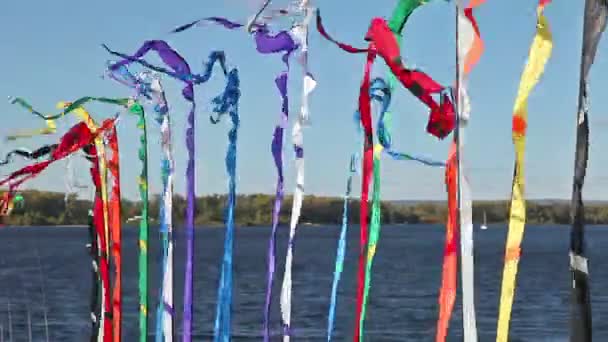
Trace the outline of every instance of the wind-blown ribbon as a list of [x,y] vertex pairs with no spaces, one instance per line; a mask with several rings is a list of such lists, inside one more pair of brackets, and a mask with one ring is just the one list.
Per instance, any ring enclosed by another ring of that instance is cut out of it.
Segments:
[[305,171],[304,156],[303,127],[308,122],[309,116],[309,96],[316,87],[316,81],[313,77],[308,68],[308,29],[309,23],[314,13],[314,9],[308,5],[308,0],[303,0],[300,5],[300,9],[304,12],[304,21],[295,26],[291,31],[291,33],[300,46],[302,55],[301,60],[303,68],[303,84],[302,103],[300,112],[292,128],[292,139],[295,153],[296,185],[294,189],[290,223],[290,228],[286,258],[280,299],[282,319],[284,334],[283,342],[290,342],[291,330],[292,292],[292,272],[296,230],[300,217],[304,192],[304,175]]
[[514,294],[518,264],[521,252],[520,248],[525,226],[526,212],[524,193],[524,158],[527,123],[527,101],[532,89],[540,79],[553,47],[552,38],[548,22],[543,13],[545,7],[551,0],[540,0],[537,10],[537,31],[530,49],[529,59],[521,78],[520,85],[513,112],[513,140],[516,155],[510,211],[509,228],[506,245],[499,315],[497,329],[497,342],[508,342],[509,324]]
[[[24,167],[18,170],[13,172],[0,181],[0,186],[9,185],[8,193],[13,195],[24,182],[37,176],[53,163],[64,158],[90,144],[98,135],[110,129],[114,124],[115,119],[108,119],[103,122],[99,129],[92,131],[83,123],[75,124],[67,133],[63,135],[57,147],[53,152],[48,160],[43,161],[30,165]],[[7,202],[2,203],[6,205]]]
[[232,126],[228,134],[229,143],[225,158],[226,170],[229,178],[228,185],[228,201],[225,213],[226,229],[224,245],[224,253],[221,266],[221,271],[220,282],[218,288],[218,295],[216,315],[214,327],[214,341],[219,342],[227,342],[231,340],[231,325],[233,261],[234,219],[236,200],[236,171],[238,130],[240,123],[238,111],[238,104],[240,96],[240,83],[237,69],[235,68],[228,73],[228,78],[226,87],[224,93],[211,100],[214,105],[213,112],[217,114],[216,118],[211,117],[211,121],[215,124],[219,123],[222,115],[229,114],[231,120]]
[[99,298],[99,285],[100,281],[99,266],[99,257],[98,239],[95,228],[94,217],[93,219],[94,214],[92,210],[89,210],[88,217],[88,224],[89,242],[87,246],[92,263],[91,272],[92,277],[91,282],[91,291],[89,307],[91,322],[91,334],[90,341],[93,342],[97,341],[99,330],[99,321],[101,310],[101,304]]
[[161,198],[160,215],[160,230],[162,242],[162,280],[161,289],[159,293],[159,303],[157,311],[157,342],[165,341],[170,342],[173,340],[174,305],[173,284],[174,242],[172,218],[172,207],[174,167],[174,161],[172,149],[172,139],[170,118],[168,114],[168,107],[165,96],[165,92],[159,79],[154,79],[151,84],[151,89],[156,99],[156,103],[155,110],[157,113],[156,121],[161,125],[161,147],[163,155],[161,162],[161,179],[163,187],[163,192]]
[[377,134],[378,142],[382,147],[382,151],[392,159],[396,161],[413,161],[426,166],[441,167],[445,167],[446,163],[442,161],[438,161],[421,155],[416,155],[409,153],[397,151],[393,149],[391,129],[391,118],[392,114],[389,110],[392,98],[392,92],[390,83],[381,78],[376,78],[371,81],[370,88],[370,95],[371,99],[377,101],[380,105],[379,114],[377,122]]
[[[377,245],[380,235],[381,217],[380,194],[380,155],[383,150],[395,160],[413,160],[418,161],[428,166],[444,166],[445,164],[441,162],[437,162],[423,158],[410,156],[406,154],[391,151],[390,119],[390,113],[388,109],[391,99],[391,95],[396,78],[394,74],[389,74],[389,82],[387,83],[381,79],[375,79],[371,85],[371,97],[381,103],[380,115],[377,126],[378,144],[376,144],[374,152],[374,178],[372,196],[372,215],[370,227],[370,235],[367,248],[367,262],[365,276],[365,286],[361,313],[359,320],[359,334],[363,340],[364,324],[367,300],[369,295],[371,280],[371,268]],[[420,1],[400,1],[389,22],[389,26],[398,44],[406,21],[414,10],[423,3]]]
[[[379,102],[381,106],[377,126],[378,143],[376,148],[378,153],[383,152],[394,160],[409,161],[415,161],[427,166],[444,167],[445,163],[424,157],[396,151],[392,149],[392,137],[390,131],[390,113],[388,110],[391,100],[391,89],[389,84],[381,78],[375,78],[370,85],[370,98]],[[357,154],[352,154],[351,158],[343,211],[343,217],[337,251],[334,276],[332,286],[332,290],[330,298],[330,307],[328,317],[328,333],[327,340],[331,342],[334,327],[335,315],[335,310],[337,303],[337,290],[343,268],[346,245],[346,234],[348,227],[348,202],[351,191],[352,183],[352,177],[356,171]],[[360,113],[356,112],[354,117],[360,132]],[[376,206],[376,216],[380,213],[380,206]],[[378,195],[376,203],[380,203],[380,199]],[[377,226],[379,230],[379,216]]]
[[[455,123],[454,107],[447,93],[444,92],[445,88],[421,71],[407,69],[404,65],[400,53],[398,44],[387,22],[381,18],[374,18],[366,35],[365,39],[371,43],[367,49],[358,48],[339,42],[328,35],[323,25],[320,13],[317,15],[317,28],[322,36],[348,53],[362,53],[367,52],[370,58],[373,54],[372,62],[377,52],[385,61],[391,71],[404,86],[421,101],[431,109],[427,126],[427,132],[441,139],[445,138],[453,130]],[[441,100],[439,104],[433,99],[432,94],[441,94]]]
[[[255,21],[267,6],[269,2],[263,5],[259,12],[247,26],[248,31],[252,33],[258,52],[264,54],[283,53],[282,60],[286,66],[286,70],[282,72],[276,77],[275,82],[282,100],[282,112],[278,123],[274,130],[271,148],[278,176],[277,177],[276,194],[272,214],[272,228],[269,240],[267,286],[264,313],[264,341],[268,342],[270,338],[270,310],[272,298],[272,287],[276,265],[276,233],[279,222],[279,214],[284,194],[283,157],[283,140],[284,130],[288,120],[288,107],[287,82],[289,67],[289,58],[293,52],[297,50],[300,44],[306,45],[306,26],[295,26],[303,30],[294,34],[287,31],[281,31],[273,35],[266,24],[259,24]],[[296,154],[296,188],[293,205],[296,210],[292,212],[292,218],[290,226],[295,228],[301,205],[301,201],[303,182],[303,147],[297,144],[301,137],[301,122],[299,118],[294,127],[293,135]],[[288,341],[290,333],[290,302],[291,296],[289,283],[291,278],[289,273],[289,278],[284,283],[282,290],[282,312],[284,340]],[[210,17],[197,20],[174,29],[173,33],[182,32],[204,22],[215,23],[232,30],[246,26],[226,19],[218,17]],[[307,70],[306,61],[306,54],[304,53],[304,68],[308,78],[305,75],[303,91],[303,109],[300,118],[304,117],[307,113],[307,95],[314,87],[314,80]],[[287,270],[291,267],[286,264]]]
[[477,335],[474,302],[473,228],[472,219],[472,204],[468,182],[464,165],[464,136],[470,113],[469,100],[466,89],[466,82],[469,73],[478,60],[483,50],[483,42],[480,37],[479,30],[473,14],[473,8],[481,4],[485,0],[472,0],[465,9],[462,0],[458,0],[456,4],[457,14],[457,75],[456,83],[457,127],[449,154],[448,168],[446,170],[446,184],[448,196],[448,216],[446,226],[446,240],[445,245],[442,278],[439,300],[439,317],[437,323],[436,342],[444,342],[447,336],[449,323],[455,303],[457,287],[458,258],[456,244],[460,241],[462,259],[463,327],[465,342],[477,342]]
[[601,37],[605,29],[608,15],[608,3],[604,0],[586,0],[585,7],[582,54],[577,117],[577,131],[571,212],[572,223],[570,247],[570,269],[572,278],[571,303],[571,324],[570,337],[571,341],[581,341],[590,342],[592,338],[592,321],[590,300],[588,260],[585,253],[584,226],[584,208],[582,198],[582,193],[588,158],[589,135],[587,85],[589,72],[593,63]]
[[113,342],[120,342],[122,337],[122,242],[121,203],[120,176],[120,169],[118,136],[116,126],[108,133],[108,146],[111,151],[111,158],[108,160],[107,167],[112,177],[112,183],[111,192],[109,200],[109,214],[111,234],[112,241],[111,246],[114,264],[114,283],[112,289],[112,312],[113,334]]
[[[95,130],[99,127],[83,106],[87,103],[92,102],[97,102],[129,108],[130,104],[128,99],[117,99],[101,97],[91,97],[89,96],[80,98],[73,102],[59,102],[56,107],[63,110],[59,113],[54,115],[45,115],[33,108],[28,102],[21,98],[15,98],[10,102],[17,104],[26,109],[33,114],[45,120],[48,125],[56,127],[55,120],[72,113],[85,123],[90,130]],[[97,136],[94,141],[96,153],[100,156],[96,159],[99,164],[99,179],[100,183],[99,196],[101,196],[101,203],[103,219],[103,238],[97,239],[106,247],[100,255],[100,262],[109,264],[108,258],[110,254],[110,238],[109,205],[108,200],[107,179],[106,155],[104,142],[101,136]],[[112,341],[113,337],[112,330],[112,325],[104,323],[108,319],[112,320],[112,316],[104,314],[100,317],[99,325],[100,333],[96,335],[105,341]],[[107,312],[115,312],[120,309],[114,306],[114,301],[110,302],[110,298],[105,295],[110,292],[104,292],[101,299],[104,303],[104,310]],[[120,250],[113,249],[112,254],[116,267],[116,263],[120,258]],[[113,323],[120,325],[120,314],[118,314],[118,322]],[[101,279],[109,283],[109,277]],[[114,295],[119,297],[120,291]],[[113,231],[120,228],[113,227]],[[117,245],[121,244],[118,240]]]
[[19,203],[23,206],[24,200],[23,195],[12,193],[9,190],[2,195],[0,199],[0,216],[10,216],[10,215],[15,207],[15,204]]
[[445,175],[445,182],[448,194],[448,216],[446,224],[446,236],[444,250],[444,255],[442,269],[442,278],[439,299],[439,317],[437,323],[436,342],[445,341],[447,334],[449,322],[451,317],[456,298],[457,284],[458,259],[457,248],[459,234],[458,211],[458,173],[457,148],[454,142],[450,148]]
[[[219,62],[226,76],[225,57],[222,51],[215,51],[211,53],[203,74],[193,74],[189,65],[184,58],[167,43],[161,40],[146,41],[132,56],[110,50],[105,44],[103,47],[112,55],[122,58],[122,60],[109,66],[111,71],[132,63],[137,63],[148,69],[167,75],[184,83],[182,95],[186,101],[190,102],[191,108],[187,118],[188,126],[186,132],[186,147],[188,151],[188,158],[186,174],[187,188],[186,227],[186,260],[184,292],[183,334],[181,339],[185,342],[191,342],[192,336],[193,302],[192,303],[193,285],[194,241],[195,188],[195,113],[196,105],[194,95],[194,85],[205,83],[210,79],[215,62]],[[142,59],[147,54],[152,51],[156,52],[164,64],[171,69],[156,66]],[[140,332],[147,331],[147,320],[141,319],[139,325],[144,325],[146,328],[140,326]],[[140,316],[148,310],[140,307]],[[140,340],[145,341],[146,335],[140,335]]]
[[[140,104],[136,109],[130,111],[138,117],[137,128],[141,130],[140,141],[140,145],[138,151],[138,157],[142,164],[141,172],[137,182],[139,190],[141,202],[141,212],[139,216],[139,249],[138,266],[139,270],[138,277],[138,281],[140,308],[140,336],[147,336],[147,310],[148,286],[148,274],[149,262],[148,251],[149,221],[148,180],[147,171],[148,165],[147,148],[147,130],[145,118],[145,113],[143,108]],[[109,73],[112,78],[124,84],[137,88],[139,84],[135,78],[130,78],[131,74],[124,67]],[[146,322],[142,324],[142,320]],[[129,84],[130,81],[134,83]],[[119,78],[120,76],[124,79]]]
[[352,189],[352,181],[353,177],[356,172],[357,155],[355,153],[351,155],[350,162],[343,207],[342,222],[336,255],[335,268],[330,299],[330,304],[328,316],[327,341],[331,341],[334,328],[335,315],[337,303],[337,291],[343,269],[346,249],[346,239],[348,228],[348,209],[350,196]]
[[[317,17],[317,28],[322,36],[348,53],[360,53],[367,52],[367,61],[363,81],[361,85],[359,99],[359,110],[365,138],[364,145],[362,176],[362,185],[360,207],[360,241],[357,298],[357,323],[355,327],[354,342],[360,342],[364,319],[363,313],[366,271],[366,250],[368,246],[368,196],[371,173],[374,167],[373,154],[373,131],[371,118],[370,95],[370,80],[371,68],[377,53],[381,56],[401,83],[431,109],[427,131],[439,138],[444,138],[454,129],[454,108],[447,94],[442,94],[440,105],[432,98],[432,94],[442,93],[444,88],[422,72],[406,69],[402,62],[398,43],[394,35],[402,28],[410,14],[403,11],[411,11],[418,6],[408,7],[398,6],[399,11],[392,17],[398,17],[403,20],[393,32],[386,21],[380,18],[373,19],[365,39],[370,42],[367,49],[356,48],[347,44],[341,43],[329,36],[323,25],[320,12]],[[379,210],[377,217],[379,226]],[[376,193],[379,197],[379,188]],[[367,250],[368,256],[371,251]],[[382,149],[378,148],[380,154]]]
[[90,173],[95,189],[95,194],[93,204],[93,225],[97,235],[96,239],[98,256],[96,261],[99,268],[99,274],[101,286],[101,293],[100,297],[103,308],[97,318],[100,325],[97,337],[98,341],[110,342],[113,338],[113,328],[112,321],[108,322],[110,316],[112,311],[110,301],[110,283],[108,255],[106,251],[110,242],[106,238],[105,232],[107,227],[103,195],[101,166],[104,165],[99,161],[102,157],[97,150],[96,144],[91,144],[83,147],[83,150],[88,154],[88,158],[91,163]]
[[141,132],[139,139],[140,143],[138,151],[138,156],[141,163],[141,170],[138,178],[138,182],[141,204],[141,212],[139,222],[139,266],[138,279],[140,311],[140,339],[147,341],[148,291],[149,284],[148,273],[149,264],[148,249],[149,222],[148,179],[147,130],[144,110],[141,105],[135,110],[130,111],[138,117],[136,126]]
[[[106,295],[109,291],[109,281],[107,257],[103,257],[105,253],[107,241],[105,240],[102,203],[100,193],[99,164],[97,160],[97,152],[94,145],[90,145],[93,165],[91,169],[91,174],[97,190],[93,220],[97,237],[92,239],[95,246],[91,245],[91,253],[95,253],[94,262],[94,285],[97,273],[102,281],[102,301],[105,308],[103,312],[95,299],[91,302],[93,329],[91,340],[106,341],[111,341],[112,325],[101,326],[103,320],[101,316],[109,311],[109,299]],[[92,130],[84,123],[80,123],[72,127],[61,139],[57,147],[51,154],[50,159],[24,167],[12,173],[0,181],[0,186],[8,184],[9,188],[7,197],[9,198],[24,182],[37,176],[53,163],[66,157],[92,143],[100,134],[113,128],[115,119],[105,120],[98,129]],[[99,307],[100,315],[95,315]],[[93,298],[97,298],[96,293]],[[99,273],[96,272],[99,267]],[[6,200],[3,205],[7,204]]]
[[157,115],[155,119],[160,126],[162,155],[160,164],[161,172],[161,180],[163,188],[160,201],[159,210],[160,225],[159,230],[162,245],[161,258],[159,300],[156,318],[156,342],[173,340],[173,302],[173,246],[172,207],[173,185],[173,172],[174,166],[171,143],[171,130],[167,104],[163,87],[158,77],[149,78],[149,72],[143,72],[139,75],[133,75],[124,65],[113,69],[109,68],[108,75],[114,80],[135,90],[135,96],[150,100]]
[[32,151],[25,148],[21,148],[13,150],[7,153],[5,159],[0,161],[0,166],[7,165],[13,161],[13,156],[18,156],[22,157],[26,159],[39,159],[52,153],[57,146],[57,144],[53,144],[51,145],[45,145],[37,149]]
[[371,82],[370,89],[370,99],[377,101],[381,104],[379,117],[377,127],[378,143],[375,144],[373,154],[373,174],[372,205],[371,218],[368,243],[366,248],[367,250],[363,296],[361,307],[361,313],[359,321],[359,335],[363,338],[365,316],[371,283],[373,262],[378,242],[379,242],[381,229],[381,175],[380,170],[382,153],[386,147],[391,153],[386,153],[396,160],[409,160],[416,161],[428,166],[436,166],[443,167],[443,163],[392,151],[391,147],[392,141],[390,130],[390,122],[386,120],[390,115],[389,110],[391,99],[391,89],[388,83],[380,78],[376,78]]

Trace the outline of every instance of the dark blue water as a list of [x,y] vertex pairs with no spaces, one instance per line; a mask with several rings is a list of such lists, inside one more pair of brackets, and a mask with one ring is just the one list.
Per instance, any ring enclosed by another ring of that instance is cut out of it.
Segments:
[[[86,341],[89,335],[90,262],[85,246],[88,231],[81,228],[3,228],[0,233],[0,323],[4,338],[8,342],[9,306],[14,341],[27,341],[27,311],[32,317],[34,341],[44,341],[43,304],[43,288],[48,312],[51,341]],[[434,339],[445,230],[440,226],[396,226],[383,228],[375,262],[366,328],[368,341],[429,341]],[[565,227],[527,227],[511,324],[510,341],[568,341],[569,270],[568,247],[569,230]],[[339,227],[304,227],[299,229],[294,266],[294,310],[292,317],[296,341],[322,341],[326,334],[328,306]],[[260,341],[266,275],[266,258],[269,228],[240,228],[236,233],[233,332],[235,341]],[[495,334],[506,228],[492,227],[486,231],[476,231],[475,242],[477,320],[481,342],[494,340]],[[210,341],[214,316],[218,268],[223,248],[223,229],[197,229],[195,274],[195,340]],[[603,250],[608,244],[608,228],[594,227],[588,229],[595,340],[608,341],[608,267],[604,264],[608,253]],[[350,230],[347,258],[339,294],[336,341],[348,341],[351,337],[355,299],[358,226]],[[124,341],[136,341],[137,325],[137,258],[136,229],[126,229],[123,247],[124,273]],[[279,235],[279,260],[274,290],[277,298],[273,306],[274,330],[280,332],[279,295],[287,232],[284,228]],[[151,252],[151,309],[155,306],[158,284],[158,254],[156,234],[152,233]],[[181,291],[183,284],[183,241],[178,236],[176,274],[177,307],[181,309]],[[461,312],[457,303],[450,328],[450,341],[462,341]],[[150,329],[152,335],[155,316],[151,314]]]

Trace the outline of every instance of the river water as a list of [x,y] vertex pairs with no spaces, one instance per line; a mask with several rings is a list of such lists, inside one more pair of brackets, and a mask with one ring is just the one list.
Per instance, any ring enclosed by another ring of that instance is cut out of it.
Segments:
[[[28,311],[32,325],[33,341],[44,341],[44,309],[48,312],[50,341],[87,341],[90,333],[89,300],[91,281],[91,264],[86,248],[88,234],[85,228],[0,228],[0,329],[7,342],[10,330],[14,341],[27,341]],[[374,264],[371,294],[366,325],[366,341],[430,341],[434,339],[438,307],[437,301],[441,278],[441,265],[445,234],[443,226],[424,225],[384,226]],[[510,341],[567,341],[569,312],[569,266],[568,251],[569,231],[567,227],[529,227],[525,233],[511,324]],[[294,297],[292,322],[294,341],[322,341],[326,338],[327,316],[339,227],[304,227],[298,231],[293,272]],[[237,228],[235,239],[233,341],[260,341],[266,277],[267,248],[270,229],[266,227]],[[495,337],[506,227],[491,226],[487,231],[475,231],[476,307],[480,342],[492,341]],[[196,234],[194,340],[211,341],[224,230],[219,228],[198,228]],[[608,341],[608,250],[608,227],[590,227],[587,231],[590,265],[595,341]],[[358,239],[358,226],[352,226],[349,233],[347,257],[339,293],[335,337],[335,341],[348,341],[353,335]],[[137,341],[137,228],[124,229],[123,253],[124,315],[123,341]],[[150,335],[154,333],[155,308],[158,289],[159,258],[157,229],[152,227],[150,247]],[[288,229],[281,226],[278,241],[278,262],[274,289],[273,320],[274,341],[279,340],[280,326],[279,297]],[[180,330],[183,277],[183,236],[177,232],[175,274],[177,319],[176,327]],[[462,341],[462,328],[459,292],[450,328],[449,341]]]

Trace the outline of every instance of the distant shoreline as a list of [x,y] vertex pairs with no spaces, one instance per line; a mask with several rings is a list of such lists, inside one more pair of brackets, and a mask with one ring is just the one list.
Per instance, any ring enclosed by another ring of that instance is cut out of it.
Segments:
[[[39,228],[49,229],[62,228],[88,228],[88,225],[6,225],[0,226],[0,230],[10,228],[20,229]],[[406,228],[409,226],[424,226],[443,227],[446,223],[388,223],[386,224],[382,224],[383,227],[393,227]],[[537,224],[532,223],[525,226],[528,228],[569,228],[572,226],[568,224],[547,223]],[[330,223],[325,224],[300,224],[298,228],[337,228],[341,226],[340,224]],[[497,223],[489,224],[486,232],[495,229],[504,229],[508,227],[508,222],[503,223]],[[244,228],[250,229],[259,228],[266,228],[270,227],[270,222],[266,225],[235,225],[236,230]],[[226,225],[199,225],[195,228],[212,229],[224,229]],[[585,228],[608,228],[608,224],[586,224]],[[135,225],[123,225],[123,228],[136,230],[140,228]],[[475,223],[474,226],[476,233],[479,228],[480,224]],[[357,226],[359,224],[349,224],[349,226]],[[149,226],[152,228],[158,227],[156,225]],[[182,226],[178,226],[177,229],[182,229]],[[285,227],[286,225],[282,223],[281,227]],[[483,234],[484,230],[478,233]]]

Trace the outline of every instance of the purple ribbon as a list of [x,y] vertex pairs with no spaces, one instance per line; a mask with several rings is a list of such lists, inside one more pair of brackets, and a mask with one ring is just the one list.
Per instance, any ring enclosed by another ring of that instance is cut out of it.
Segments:
[[[183,328],[182,341],[188,342],[192,340],[192,328],[193,306],[192,298],[193,288],[194,236],[195,196],[195,143],[194,139],[195,129],[195,113],[196,105],[194,97],[194,84],[201,84],[206,82],[210,79],[215,61],[219,62],[224,74],[227,75],[224,52],[214,51],[210,55],[204,74],[193,74],[186,60],[166,42],[161,40],[152,40],[144,42],[134,55],[128,55],[110,50],[106,45],[102,46],[111,54],[123,59],[109,67],[112,71],[130,63],[137,63],[149,69],[168,75],[185,83],[182,93],[183,98],[192,104],[187,118],[186,145],[188,152],[188,158],[186,174],[187,188],[186,227],[186,264],[184,290]],[[153,65],[141,58],[151,51],[156,52],[164,63],[170,70]]]

